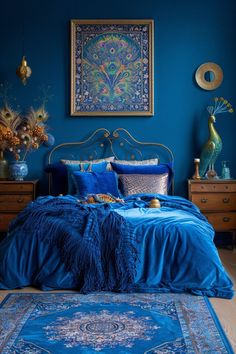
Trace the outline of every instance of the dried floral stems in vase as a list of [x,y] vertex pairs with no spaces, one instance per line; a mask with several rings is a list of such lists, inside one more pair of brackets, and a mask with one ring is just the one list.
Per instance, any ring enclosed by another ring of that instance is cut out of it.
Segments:
[[32,107],[29,111],[24,117],[17,112],[16,112],[6,105],[0,111],[0,151],[7,151],[12,154],[15,160],[25,160],[29,152],[36,150],[40,147],[40,145],[48,140],[47,127],[45,123],[48,118],[48,114],[43,106],[36,110],[35,111]]

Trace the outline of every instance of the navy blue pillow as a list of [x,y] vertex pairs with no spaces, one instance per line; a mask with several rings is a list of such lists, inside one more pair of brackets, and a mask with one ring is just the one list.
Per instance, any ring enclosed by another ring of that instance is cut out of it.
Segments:
[[46,166],[47,167],[43,170],[47,173],[51,173],[51,191],[50,191],[52,195],[56,196],[60,194],[67,194],[68,183],[67,170],[66,165],[65,165],[61,163],[54,163]]
[[76,187],[76,191],[79,196],[85,197],[89,194],[110,194],[116,197],[119,197],[118,184],[118,179],[117,174],[113,171],[99,172],[84,172],[74,171],[73,176]]
[[169,189],[172,180],[173,174],[173,164],[171,163],[164,163],[156,165],[126,165],[120,164],[113,162],[111,162],[112,169],[118,174],[161,174],[168,173],[168,187]]

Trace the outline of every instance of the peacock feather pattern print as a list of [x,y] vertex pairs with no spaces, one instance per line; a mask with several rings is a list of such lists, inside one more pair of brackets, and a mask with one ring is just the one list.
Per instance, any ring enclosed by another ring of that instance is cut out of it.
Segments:
[[[119,25],[95,25],[91,27],[83,25],[77,26],[78,44],[81,40],[81,47],[77,48],[76,61],[77,65],[76,74],[77,79],[76,88],[76,111],[98,111],[110,112],[149,111],[149,76],[148,72],[149,64],[148,37],[148,26],[144,25],[132,25],[126,28],[122,26],[123,31],[121,33]],[[80,27],[84,28],[81,34]],[[94,33],[96,28],[98,33]]]
[[207,110],[210,115],[208,121],[209,137],[207,141],[203,146],[200,157],[199,174],[202,177],[204,177],[208,169],[211,177],[216,177],[217,175],[214,169],[214,165],[222,149],[222,142],[221,138],[213,125],[216,121],[216,115],[222,113],[227,113],[225,112],[233,113],[233,109],[231,104],[227,100],[222,97],[214,97],[214,105],[207,107]]
[[140,65],[141,67],[140,55],[140,51],[135,42],[121,35],[112,33],[112,34],[101,35],[90,41],[85,51],[84,64],[84,73],[87,79],[87,87],[94,102],[100,102],[101,104],[122,105],[127,101],[140,99],[141,90]]

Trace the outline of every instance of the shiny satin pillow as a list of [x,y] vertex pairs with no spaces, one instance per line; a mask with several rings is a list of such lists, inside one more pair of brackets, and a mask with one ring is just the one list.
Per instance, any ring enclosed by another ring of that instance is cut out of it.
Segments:
[[159,159],[157,158],[151,158],[153,159],[139,160],[121,160],[115,159],[115,160],[111,162],[113,162],[124,165],[131,165],[135,166],[144,165],[157,165],[159,163]]
[[127,196],[140,193],[154,193],[168,195],[168,172],[163,174],[157,174],[159,175],[151,174],[123,174],[119,175],[119,187],[123,196]]
[[168,175],[168,191],[170,187],[173,177],[173,164],[172,162],[166,163],[161,163],[157,165],[126,165],[120,164],[113,162],[111,162],[112,168],[118,175],[125,174],[152,174],[157,175],[167,173]]

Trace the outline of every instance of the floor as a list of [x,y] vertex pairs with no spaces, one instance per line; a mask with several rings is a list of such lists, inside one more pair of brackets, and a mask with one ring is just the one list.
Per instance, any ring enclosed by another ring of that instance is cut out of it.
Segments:
[[[236,354],[236,292],[235,293],[235,297],[231,300],[227,300],[216,298],[211,298],[210,300],[212,304],[224,330]],[[234,290],[236,291],[236,251],[234,251],[223,249],[218,249],[222,261],[224,265],[234,284]]]
[[[228,300],[216,298],[211,298],[210,300],[220,321],[223,328],[230,342],[235,353],[236,353],[236,295],[232,300]],[[223,263],[227,271],[234,283],[234,288],[236,291],[236,251],[225,249],[218,249],[219,253]],[[9,292],[40,292],[39,290],[32,288],[28,287],[21,290],[5,291],[0,291],[0,302]]]

